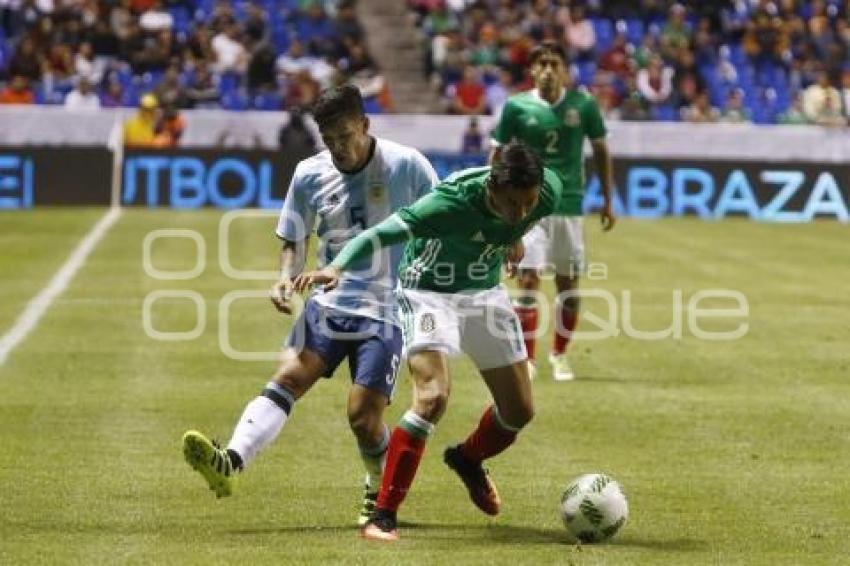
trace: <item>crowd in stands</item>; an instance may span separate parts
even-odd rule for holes
[[[321,88],[347,79],[362,88],[369,112],[382,112],[391,106],[386,82],[366,48],[365,33],[351,0],[0,0],[0,103],[64,105],[71,108],[94,109],[102,107],[137,106],[148,93],[156,98],[145,100],[166,111],[184,108],[256,109],[261,110],[298,109],[310,106]]]
[[[738,122],[846,125],[850,114],[850,2],[843,0],[545,0],[407,0],[422,35],[428,77],[445,97],[447,111],[460,114],[498,113],[509,95],[532,86],[526,69],[530,50],[543,40],[560,42],[569,52],[572,79],[595,94],[607,119],[706,122]]]

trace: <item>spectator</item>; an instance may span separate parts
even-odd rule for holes
[[[669,100],[672,90],[672,81],[674,74],[674,70],[664,65],[663,61],[659,56],[655,56],[650,59],[647,67],[639,71],[637,75],[637,86],[643,98],[653,104],[662,104]]]
[[[508,97],[513,94],[513,77],[510,71],[502,68],[499,72],[499,79],[486,87],[486,96],[487,107],[491,115],[499,116]]]
[[[365,99],[376,99],[383,94],[386,87],[386,81],[371,56],[366,50],[364,44],[356,43],[350,46],[350,56],[341,62],[342,69],[348,78],[361,92],[361,96]]]
[[[783,51],[789,47],[787,31],[779,18],[773,17],[765,10],[758,10],[756,14],[754,20],[747,24],[747,30],[744,36],[742,44],[744,50],[758,66],[767,63],[781,63]]]
[[[124,89],[120,81],[114,78],[108,79],[106,90],[101,97],[100,103],[102,108],[115,108],[125,106],[126,104]]]
[[[92,44],[88,42],[82,42],[75,57],[74,64],[76,76],[80,77],[84,77],[92,84],[97,84],[101,81],[104,71],[104,62],[95,58]]]
[[[682,109],[682,119],[687,122],[696,123],[710,123],[717,122],[720,117],[720,113],[716,108],[711,105],[708,95],[705,93],[700,93],[696,98],[693,104],[686,108]]]
[[[263,8],[256,0],[248,5],[246,18],[244,22],[244,32],[247,43],[254,49],[261,45],[269,42],[269,33],[267,17]]]
[[[433,80],[436,86],[441,86],[446,83],[453,83],[459,81],[462,76],[467,56],[464,46],[463,37],[458,30],[454,30],[433,39],[432,46],[432,62],[437,75]]]
[[[195,69],[189,86],[186,91],[188,103],[190,108],[220,108],[220,92],[217,78],[210,71],[206,62],[200,62]]]
[[[803,99],[802,94],[798,92],[794,96],[790,107],[778,117],[779,123],[789,125],[806,125],[811,123],[803,109]]]
[[[240,73],[244,72],[248,63],[248,53],[245,47],[239,39],[239,29],[237,23],[231,23],[226,25],[223,31],[217,35],[212,40],[212,47],[216,57],[216,64],[218,72],[231,72]]]
[[[18,48],[12,57],[9,64],[8,71],[9,76],[22,76],[31,81],[36,81],[40,80],[43,69],[46,64],[44,60],[37,52],[32,38],[28,37],[24,37],[21,41]]]
[[[277,58],[276,65],[278,72],[288,76],[292,76],[304,70],[308,71],[316,59],[306,54],[303,45],[298,39],[294,39],[290,44],[286,53],[282,54]]]
[[[247,85],[250,92],[267,92],[276,90],[277,84],[275,65],[275,54],[272,48],[269,44],[260,44],[254,51],[250,58],[246,73]]]
[[[622,80],[632,73],[632,66],[629,54],[626,36],[619,32],[615,37],[611,46],[600,56],[598,70],[610,73]]]
[[[180,114],[178,108],[171,104],[168,104],[163,106],[163,111],[154,128],[154,133],[153,146],[160,147],[170,148],[178,145],[186,126],[185,118]]]
[[[193,31],[185,45],[184,52],[184,58],[190,64],[198,65],[202,60],[205,64],[215,62],[216,54],[212,46],[210,31],[204,27],[198,27]]]
[[[594,55],[594,49],[596,45],[596,36],[594,28],[591,22],[585,16],[585,7],[581,4],[574,4],[567,10],[561,10],[561,23],[564,29],[564,38],[569,49],[571,56],[579,60],[592,60]]]
[[[28,79],[22,75],[15,75],[4,90],[0,91],[0,104],[25,104],[29,105],[34,104],[35,98],[32,89],[30,88]]]
[[[477,71],[474,67],[469,65],[464,69],[463,78],[454,88],[450,108],[453,113],[468,115],[478,115],[486,113],[486,106],[485,89]]]
[[[289,113],[289,121],[281,127],[278,138],[279,148],[287,154],[291,159],[299,161],[318,153],[318,148],[316,140],[305,124],[303,113],[297,110],[295,110]]]
[[[471,50],[468,57],[470,63],[480,68],[485,72],[495,72],[495,70],[500,58],[500,52],[498,42],[498,34],[495,28],[492,24],[486,24],[481,28],[477,44]]]
[[[286,83],[284,97],[285,105],[287,108],[304,110],[310,109],[318,97],[320,87],[318,83],[312,76],[309,70],[305,69],[297,73]]]
[[[424,19],[422,28],[428,36],[433,37],[444,34],[452,30],[458,30],[460,27],[460,23],[454,15],[447,10],[445,0],[436,0],[433,7]]]
[[[680,4],[675,4],[670,8],[668,19],[662,29],[660,39],[661,50],[663,55],[670,60],[674,60],[678,58],[680,52],[688,49],[691,41],[691,33],[686,20],[687,11],[685,7]]]
[[[678,107],[683,107],[690,106],[694,101],[698,93],[704,90],[705,86],[696,65],[694,54],[688,50],[680,50],[675,66],[675,73],[673,79],[673,90],[676,98],[675,102]]]
[[[169,65],[161,81],[154,90],[153,94],[155,95],[160,105],[164,108],[168,107],[183,108],[187,107],[188,102],[184,88],[181,81],[181,76],[178,64]]]
[[[841,106],[844,117],[850,119],[850,67],[846,67],[841,74],[841,79],[842,87],[840,92],[841,100]]]
[[[156,129],[158,114],[158,102],[156,98],[153,94],[145,94],[140,101],[139,109],[136,114],[124,123],[123,134],[123,138],[125,146],[132,147],[153,147],[155,144]]]
[[[73,90],[67,94],[64,103],[64,108],[72,110],[86,110],[90,111],[99,109],[101,106],[99,98],[93,91],[92,86],[87,77],[81,75],[77,80],[77,84]]]
[[[831,83],[830,76],[825,70],[818,75],[818,81],[803,91],[803,109],[810,122],[823,125],[835,125],[841,112],[841,96],[839,92]]]
[[[720,118],[720,122],[735,123],[751,122],[751,116],[749,110],[745,107],[743,94],[740,89],[734,89],[729,94]]]
[[[333,47],[332,39],[334,29],[332,23],[325,12],[323,5],[317,0],[309,0],[304,16],[298,18],[296,25],[296,29],[299,39],[306,44],[310,53],[318,55],[332,51]]]
[[[159,0],[155,0],[152,4],[150,9],[144,12],[141,16],[139,21],[141,28],[147,32],[152,33],[158,32],[162,30],[170,30],[174,24],[173,16],[162,8],[162,2]]]
[[[471,116],[467,128],[464,132],[462,138],[461,153],[465,155],[480,155],[483,151],[483,136],[480,130],[477,117]]]
[[[336,17],[333,23],[333,34],[336,39],[336,52],[338,57],[342,57],[346,48],[344,47],[351,43],[362,43],[365,39],[365,33],[356,15],[354,0],[342,0],[337,7]]]

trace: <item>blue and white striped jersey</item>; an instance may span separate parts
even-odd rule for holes
[[[384,139],[376,138],[374,152],[368,164],[358,172],[350,175],[339,171],[334,165],[329,151],[324,151],[298,164],[284,202],[276,233],[282,239],[301,243],[315,230],[319,238],[318,265],[324,266],[330,263],[345,243],[364,230],[382,221],[395,211],[411,204],[429,192],[439,181],[436,172],[424,156],[416,150]],[[393,294],[399,262],[403,253],[403,246],[382,249],[376,261],[367,260],[344,274],[338,287],[329,293],[317,289],[312,297],[321,305],[340,312],[398,324],[395,299]]]

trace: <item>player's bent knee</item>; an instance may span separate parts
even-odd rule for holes
[[[448,391],[438,390],[430,390],[426,391],[417,391],[414,401],[414,412],[429,422],[436,424],[445,411],[448,401]]]
[[[523,270],[520,275],[518,281],[520,287],[525,290],[538,290],[540,286],[540,278],[535,270]]]
[[[535,415],[535,412],[532,401],[518,403],[507,410],[499,410],[499,420],[505,427],[517,432],[529,424]]]

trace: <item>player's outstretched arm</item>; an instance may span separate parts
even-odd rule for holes
[[[388,247],[408,240],[413,236],[407,225],[396,215],[392,215],[380,223],[362,232],[346,244],[329,265],[322,269],[301,274],[294,279],[294,291],[302,292],[315,285],[323,284],[326,290],[331,290],[336,286],[342,273],[361,260],[367,258],[372,257],[375,252],[384,247]]]
[[[292,274],[300,270],[303,263],[299,256],[304,254],[299,254],[299,245],[305,245],[306,242],[299,243],[287,240],[284,240],[280,254],[280,275],[278,281],[274,284],[270,290],[270,299],[272,303],[278,311],[284,314],[292,314],[292,309],[289,301],[294,289]]]
[[[592,140],[591,144],[593,151],[594,160],[599,177],[604,201],[603,206],[600,212],[600,220],[604,231],[610,231],[614,226],[616,222],[616,217],[613,208],[613,183],[612,181],[613,169],[612,161],[607,143],[604,138],[600,139]]]

